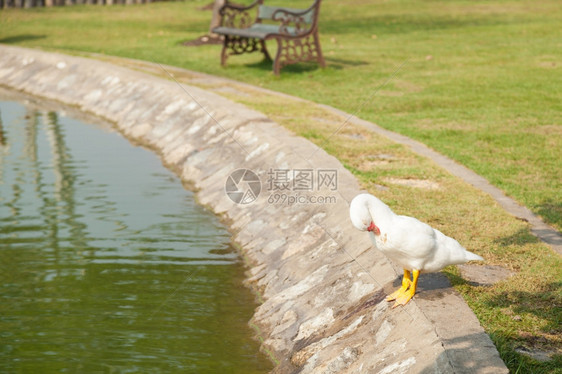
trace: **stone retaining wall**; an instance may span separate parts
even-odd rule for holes
[[[428,277],[420,286],[423,292],[434,297],[417,298],[404,307],[392,310],[384,299],[385,293],[396,286],[397,273],[384,255],[372,249],[369,239],[351,226],[348,216],[348,202],[360,191],[357,181],[338,161],[306,140],[293,135],[261,114],[196,87],[186,86],[98,61],[0,45],[0,85],[74,106],[111,121],[128,138],[146,145],[157,151],[168,166],[174,170],[197,191],[198,200],[224,218],[233,232],[233,239],[249,262],[248,283],[260,292],[262,302],[251,321],[259,329],[264,348],[277,360],[276,373],[503,373],[507,371],[494,346],[462,299],[449,288],[437,290],[431,282],[436,280],[443,288],[443,278]],[[330,198],[330,203],[275,203],[272,170],[313,170],[316,184],[312,192],[302,191],[301,196],[325,196]],[[248,204],[236,204],[225,194],[225,183],[229,174],[239,168],[247,168],[258,174],[263,188],[257,200]],[[318,190],[319,170],[337,173],[337,189],[328,183]]]

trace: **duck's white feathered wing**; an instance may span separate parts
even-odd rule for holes
[[[372,235],[376,242],[376,246],[390,258],[406,269],[428,272],[438,271],[449,265],[465,263],[472,260],[482,260],[482,258],[468,251],[454,239],[447,236],[438,230],[412,217],[406,216],[394,216],[392,224],[387,231],[381,229],[382,234],[378,237]],[[389,233],[387,238],[385,235],[385,231]]]
[[[435,252],[433,258],[425,264],[425,271],[437,271],[449,265],[462,264],[472,260],[483,260],[483,258],[473,253],[466,250],[459,242],[452,238],[445,235],[437,229],[432,229],[435,233]]]
[[[436,253],[436,233],[430,226],[412,217],[394,215],[389,225],[381,226],[381,235],[375,238],[377,247],[391,259],[406,269],[415,270],[423,270],[426,263],[433,260]]]

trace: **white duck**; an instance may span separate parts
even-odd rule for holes
[[[354,226],[361,231],[368,231],[371,239],[377,248],[389,258],[404,268],[404,275],[401,288],[387,297],[387,301],[395,301],[394,307],[407,304],[416,292],[417,283],[420,272],[436,272],[449,265],[460,264],[473,260],[483,260],[483,258],[466,250],[456,240],[445,235],[438,230],[412,217],[397,215],[384,203],[374,196],[366,193],[355,196],[350,205],[350,217]],[[410,272],[412,272],[412,277],[410,280]]]

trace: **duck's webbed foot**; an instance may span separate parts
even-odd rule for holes
[[[413,278],[410,282],[409,288],[404,291],[399,293],[394,300],[396,300],[392,308],[394,308],[400,305],[405,305],[412,299],[416,292],[417,284],[420,272],[419,270],[413,270],[412,274]],[[402,290],[402,288],[395,292],[396,293]],[[389,296],[389,297],[394,295],[394,293]],[[405,272],[406,275],[406,269]],[[404,281],[403,284],[404,286]]]
[[[392,301],[397,299],[406,293],[409,288],[410,288],[411,284],[410,274],[409,270],[404,269],[404,276],[402,282],[402,286],[397,290],[391,294],[387,296],[386,301]]]

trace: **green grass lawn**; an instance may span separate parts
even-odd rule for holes
[[[199,10],[207,1],[159,3],[136,7],[75,6],[46,9],[7,10],[0,12],[0,42],[69,52],[88,51],[160,62],[236,79],[334,106],[421,141],[482,175],[557,228],[562,229],[562,19],[562,4],[559,0],[537,1],[434,1],[409,0],[340,2],[329,0],[322,4],[320,26],[322,46],[328,65],[323,71],[314,65],[301,65],[285,68],[280,79],[272,75],[269,63],[262,63],[260,55],[230,57],[228,69],[219,67],[219,46],[188,48],[181,46],[182,41],[193,39],[207,32],[211,12]],[[393,80],[379,92],[375,90],[405,61],[405,65]],[[282,3],[304,8],[310,0],[291,0]]]
[[[223,76],[330,105],[416,139],[476,171],[560,230],[562,225],[562,1],[433,1],[415,0],[343,1],[327,0],[322,3],[320,27],[321,41],[328,67],[320,70],[315,64],[301,64],[283,69],[280,77],[273,76],[270,65],[258,55],[230,57],[228,68],[220,68],[220,46],[182,47],[181,42],[202,36],[208,28],[211,12],[199,10],[207,1],[170,2],[124,7],[81,6],[0,11],[0,42],[72,53],[94,52],[158,62]],[[472,189],[435,166],[400,146],[348,124],[339,136],[329,137],[342,121],[321,111],[265,95],[231,97],[263,112],[282,125],[324,147],[356,175],[365,188],[377,194],[398,213],[414,215],[454,237],[470,249],[486,258],[486,263],[501,265],[516,272],[515,277],[489,288],[475,287],[460,278],[455,267],[445,271],[471,306],[513,373],[562,373],[562,260],[530,234],[527,225],[506,214],[487,196]],[[377,186],[388,186],[388,178],[435,180],[443,187],[439,190],[415,191],[398,185],[382,192]],[[515,352],[516,347],[557,351],[556,359],[544,364]],[[376,164],[369,157],[378,154],[392,154],[397,161]],[[311,0],[269,1],[304,8]],[[404,63],[401,69],[387,85],[380,87]],[[345,135],[362,134],[366,142]]]

